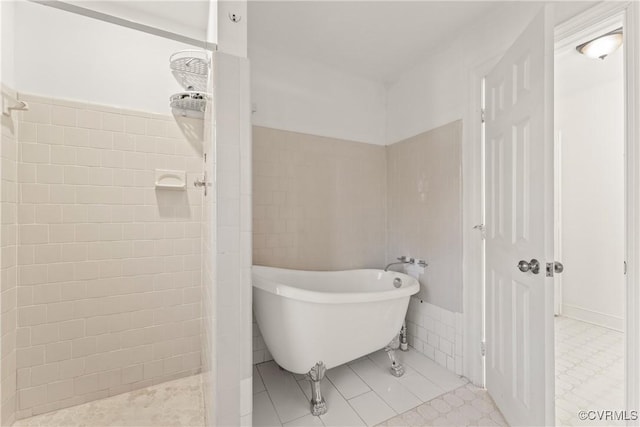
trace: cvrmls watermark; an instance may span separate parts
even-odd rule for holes
[[[639,420],[638,411],[633,410],[631,411],[621,410],[617,411],[615,410],[582,410],[578,412],[578,417],[582,422],[587,420],[592,421],[635,421]]]

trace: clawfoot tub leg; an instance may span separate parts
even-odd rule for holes
[[[398,361],[395,356],[395,351],[400,345],[399,341],[399,337],[397,334],[392,341],[385,347],[385,351],[386,351],[391,361],[391,366],[390,370],[392,374],[397,377],[401,377],[405,372],[404,367]]]
[[[322,361],[320,361],[308,372],[307,376],[311,384],[311,389],[312,395],[310,403],[311,411],[311,415],[318,416],[325,414],[327,411],[327,406],[324,398],[321,392],[320,384],[325,375],[326,367]]]
[[[406,321],[404,321],[400,332],[400,350],[403,351],[408,351],[407,330]]]

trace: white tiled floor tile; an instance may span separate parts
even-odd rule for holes
[[[292,373],[297,382],[298,381],[306,379],[306,375],[304,374],[298,374]]]
[[[263,382],[258,370],[256,366],[254,364],[253,371],[253,393],[255,394],[266,390]]]
[[[421,401],[426,402],[446,392],[446,390],[444,390],[421,375],[411,367],[405,366],[406,371],[404,376],[398,379],[401,384],[419,398]]]
[[[324,425],[319,417],[309,414],[305,416],[289,422],[284,424],[283,423],[283,427],[307,427],[320,426],[324,426]]]
[[[346,399],[349,399],[367,392],[371,390],[353,370],[347,365],[342,365],[327,371],[326,376]]]
[[[254,397],[264,393],[272,398],[265,403],[276,403],[269,416],[280,415],[284,406],[290,412],[301,414],[297,417],[287,419],[287,425],[319,425],[318,420],[327,427],[338,426],[362,426],[375,424],[393,417],[393,422],[399,425],[415,425],[422,419],[426,420],[424,425],[443,423],[447,424],[476,419],[478,414],[487,420],[476,420],[488,425],[499,424],[486,413],[496,410],[492,403],[486,408],[486,402],[491,402],[485,390],[479,390],[411,348],[409,352],[395,352],[406,368],[406,374],[400,378],[393,377],[389,371],[390,361],[384,351],[377,352],[328,371],[326,378],[320,383],[329,411],[318,419],[311,416],[309,412],[310,384],[303,376],[297,376],[281,370],[272,362],[258,365],[258,373],[254,373],[254,390],[260,390],[260,374],[267,391],[258,392]],[[254,406],[254,422],[258,425],[261,414]],[[431,400],[434,406],[430,406],[418,405]],[[296,379],[300,393],[291,385]],[[485,412],[475,408],[474,404],[481,405]],[[437,408],[446,408],[446,412],[438,412]],[[304,394],[302,402],[299,395]]]
[[[428,401],[446,392],[447,391],[438,386],[420,374],[411,367],[405,364],[405,374],[397,379],[400,383],[423,402]],[[382,368],[389,369],[390,364],[389,359],[385,352],[377,352],[370,355],[369,358]]]
[[[393,409],[388,406],[376,393],[372,391],[349,400],[351,405],[368,426],[372,426],[384,421],[396,415]]]
[[[282,426],[276,413],[272,403],[266,391],[261,392],[253,395],[253,426],[260,426],[271,427],[274,426]]]
[[[328,410],[326,414],[321,416],[322,421],[327,426],[338,427],[366,426],[364,422],[339,392],[331,382],[327,381],[321,384],[322,393],[327,403]],[[303,380],[298,382],[308,399],[311,399],[310,382]]]
[[[305,415],[309,412],[308,402],[293,375],[290,373],[280,369],[273,361],[258,365],[258,369],[270,397],[273,403],[280,420],[285,423],[301,417]]]
[[[423,376],[441,388],[445,391],[449,391],[464,385],[467,381],[415,351],[410,351],[406,352],[395,352],[401,362],[413,368]]]
[[[382,369],[372,361],[367,359],[354,364],[350,366],[354,371],[359,376],[391,407],[399,413],[404,412],[419,405],[422,401],[408,390],[389,372]]]

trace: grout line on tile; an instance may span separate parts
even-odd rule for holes
[[[268,389],[266,386],[266,382],[264,382],[264,380],[261,375],[261,379],[263,380],[263,384],[265,385],[265,389],[264,391],[266,392],[270,402],[279,421],[281,427],[283,424],[283,422],[281,418],[271,397]]]
[[[353,406],[350,401],[351,400],[346,400],[346,401],[349,406],[353,411],[357,417],[361,420],[364,425],[367,425],[365,421],[362,418],[359,413]],[[361,393],[360,397],[362,395]],[[374,390],[369,390],[372,391]],[[365,394],[364,392],[363,394]],[[392,407],[391,409],[393,409]]]
[[[371,392],[372,392],[379,398],[397,415],[399,414],[394,408],[390,406],[384,398],[378,394],[374,388],[372,388],[370,384],[356,372],[354,370],[354,372],[363,382],[369,386]],[[351,404],[350,399],[346,401],[351,405],[357,415],[358,413],[355,409]],[[367,355],[365,358],[370,360]],[[358,396],[354,396],[352,399],[356,398]],[[372,360],[371,362],[375,365],[375,364]],[[417,400],[421,401],[421,398]],[[360,395],[365,394],[367,393],[363,393]],[[416,398],[418,397],[414,395]]]
[[[370,390],[368,390],[359,394],[353,396],[349,399],[344,398],[346,399],[345,400],[349,401],[348,400],[356,398],[361,396],[371,391],[373,391],[370,387]]]
[[[329,376],[325,376],[325,379],[331,383],[338,392],[343,399],[347,401],[350,400],[345,396],[344,396],[340,390],[334,382],[330,380]],[[357,374],[353,370],[347,363],[347,368],[357,376]],[[364,392],[359,394],[355,396],[350,397],[354,398],[366,393],[367,391]],[[371,389],[370,385],[365,381],[363,379],[364,384],[365,384]]]

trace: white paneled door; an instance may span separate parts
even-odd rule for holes
[[[549,9],[545,8],[531,23],[486,78],[486,111],[485,115],[486,169],[486,387],[510,425],[553,425],[553,281],[545,276],[545,264],[553,260],[553,36]]]

